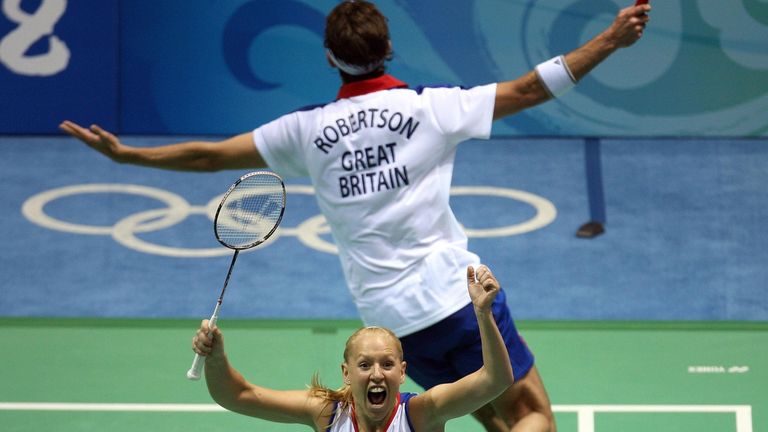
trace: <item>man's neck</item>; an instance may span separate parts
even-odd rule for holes
[[[350,82],[345,82],[341,87],[337,95],[337,99],[341,99],[353,97],[375,92],[378,91],[396,88],[408,88],[407,84],[387,74],[381,74],[372,78]]]

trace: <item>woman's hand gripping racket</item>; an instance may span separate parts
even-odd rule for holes
[[[221,292],[209,322],[209,328],[213,327],[217,321],[225,292],[239,251],[251,248],[265,242],[276,230],[282,219],[285,207],[286,197],[284,183],[278,175],[267,171],[260,171],[244,175],[233,184],[225,194],[215,214],[214,225],[215,236],[220,243],[235,251]],[[191,367],[187,373],[187,379],[199,380],[205,357],[196,354]]]

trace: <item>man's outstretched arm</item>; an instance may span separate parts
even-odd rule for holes
[[[621,10],[611,25],[601,33],[577,49],[559,58],[555,58],[538,66],[535,70],[530,71],[518,79],[498,83],[494,111],[494,120],[516,113],[544,102],[567,90],[618,49],[630,46],[642,37],[645,26],[649,19],[648,13],[652,7],[647,5],[631,6]]]

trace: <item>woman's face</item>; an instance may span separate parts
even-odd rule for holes
[[[397,348],[396,341],[390,335],[380,332],[368,332],[358,336],[351,346],[346,360],[342,367],[342,372],[346,383],[351,387],[355,405],[356,415],[359,419],[364,416],[373,421],[387,421],[397,401],[400,385],[404,382],[406,366]]]

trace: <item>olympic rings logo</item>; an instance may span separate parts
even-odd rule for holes
[[[138,234],[162,230],[173,226],[193,215],[201,215],[213,221],[214,215],[223,194],[214,197],[203,206],[194,206],[181,196],[165,190],[146,186],[127,184],[85,184],[56,188],[31,196],[22,204],[22,214],[31,222],[52,230],[78,234],[111,236],[116,242],[126,247],[145,253],[172,257],[197,258],[231,255],[231,250],[223,247],[209,248],[181,248],[165,246],[149,242],[139,238]],[[130,194],[154,199],[164,203],[166,207],[137,212],[123,218],[110,226],[87,225],[68,222],[52,217],[45,212],[46,205],[54,201],[82,194]],[[485,238],[517,235],[542,228],[555,220],[557,212],[554,205],[548,200],[537,195],[513,189],[493,187],[465,186],[451,188],[451,196],[487,196],[503,198],[522,202],[531,206],[536,210],[536,214],[525,222],[494,228],[477,229],[463,228],[469,238]],[[293,236],[306,246],[321,252],[332,254],[338,254],[337,246],[321,237],[331,233],[323,215],[315,215],[305,220],[296,227],[281,227],[270,239],[258,247],[265,247],[283,236]],[[302,185],[286,185],[287,194],[314,196],[314,187]]]

